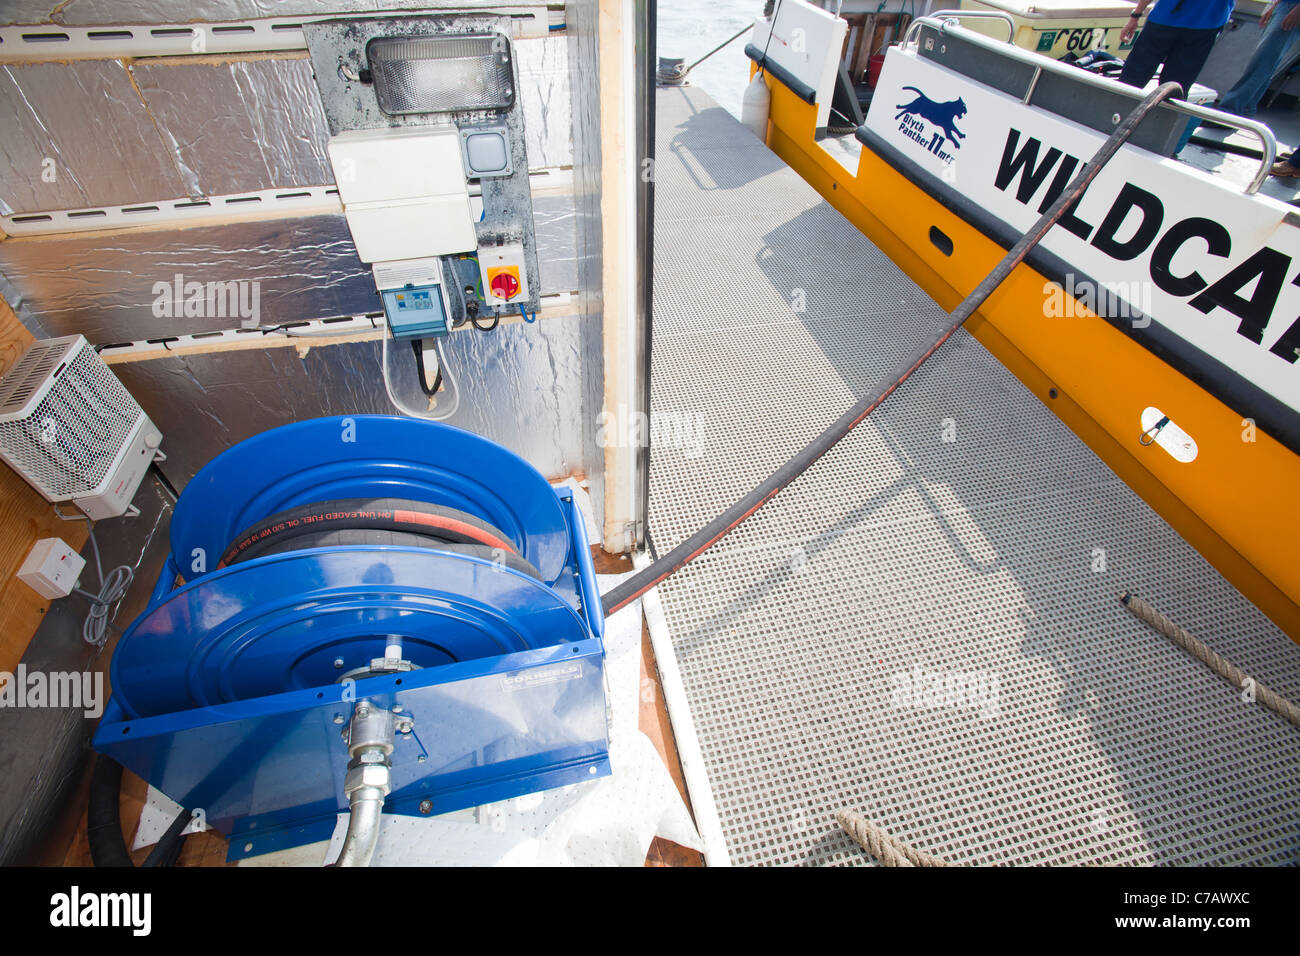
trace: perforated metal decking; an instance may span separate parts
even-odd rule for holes
[[[831,818],[841,806],[856,808],[906,842],[958,863],[1279,863],[1300,861],[1300,730],[1254,704],[1123,610],[1118,595],[1132,588],[1263,683],[1300,699],[1300,650],[1233,588],[968,334],[960,332],[878,411],[767,508],[659,588],[732,862],[817,864],[867,861]],[[659,90],[656,179],[651,530],[662,554],[761,480],[884,375],[943,315],[936,305],[792,171],[698,89]],[[936,678],[949,681],[937,701],[928,694]]]

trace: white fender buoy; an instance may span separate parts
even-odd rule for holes
[[[756,72],[745,92],[742,100],[741,123],[758,137],[761,141],[766,142],[771,97],[762,72]]]

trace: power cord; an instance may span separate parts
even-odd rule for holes
[[[490,332],[497,328],[500,322],[500,316],[499,312],[494,312],[490,322],[477,316],[472,316],[470,320],[476,330],[482,332]]]
[[[102,562],[92,522],[89,517],[63,515],[60,511],[59,516],[65,520],[85,520],[88,526],[89,536],[100,582],[99,594],[94,594],[74,586],[73,591],[88,600],[91,606],[83,623],[83,639],[91,645],[102,646],[105,641],[108,626],[116,616],[117,606],[126,595],[133,580],[134,571],[130,566],[122,565],[113,568],[106,577],[103,571]]]
[[[435,407],[431,408],[416,409],[401,401],[397,395],[392,380],[393,368],[390,364],[389,351],[390,343],[396,343],[391,334],[387,334],[382,338],[381,357],[381,364],[386,392],[390,401],[402,413],[411,417],[439,420],[450,418],[458,410],[460,393],[444,349],[444,337],[435,337],[435,349],[442,378],[441,384],[443,388]],[[422,385],[422,394],[429,398]]]
[[[433,384],[429,385],[426,380],[426,375],[424,363],[424,340],[420,339],[411,340],[415,357],[417,369],[417,376],[420,386],[426,397],[435,398],[443,383],[443,372],[440,361]]]

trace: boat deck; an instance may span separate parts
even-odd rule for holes
[[[962,864],[1180,864],[1300,862],[1300,729],[1254,703],[1121,608],[1120,594],[1135,591],[1268,687],[1300,700],[1300,649],[1212,568],[971,336],[961,331],[866,422],[754,518],[658,588],[690,712],[673,709],[684,760],[706,771],[717,815],[693,795],[703,835],[718,834],[709,862],[788,864],[868,863],[868,858],[837,829],[832,813],[851,806],[913,846]],[[662,555],[747,491],[876,383],[944,314],[887,257],[701,90],[687,87],[658,93],[650,531]]]

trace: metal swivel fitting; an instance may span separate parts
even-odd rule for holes
[[[405,715],[399,716],[368,701],[359,701],[347,729],[346,738],[350,757],[343,789],[349,803],[351,811],[347,833],[336,866],[368,866],[377,845],[383,804],[391,789],[391,766],[390,759],[397,722],[402,721],[404,732],[410,729],[411,719]]]

